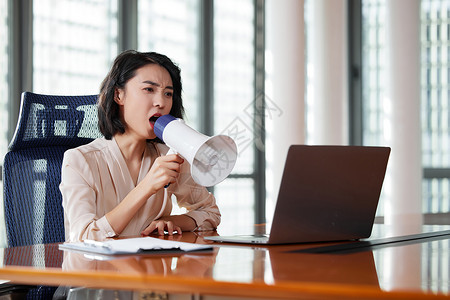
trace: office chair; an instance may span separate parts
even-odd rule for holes
[[[59,188],[63,155],[66,150],[85,144],[101,136],[97,126],[97,95],[83,96],[53,96],[24,92],[22,95],[20,112],[15,134],[9,146],[9,150],[4,159],[3,170],[4,196],[4,207],[8,247],[12,247],[59,242],[63,242],[65,238],[62,198]],[[14,296],[21,296],[27,299],[52,299],[57,288],[48,286],[19,286],[12,284],[7,284],[0,287],[0,291],[2,295],[15,292]],[[61,251],[54,253],[40,251],[35,259],[48,264],[61,266],[63,258]],[[6,253],[4,259],[6,264],[13,264],[17,265],[26,264],[28,255],[21,258],[12,258]]]
[[[96,138],[101,136],[97,126],[97,95],[83,96],[53,96],[24,92],[22,95],[20,113],[15,133],[4,160],[4,205],[8,247],[59,242],[65,241],[62,198],[59,188],[63,155],[66,150],[89,142]]]

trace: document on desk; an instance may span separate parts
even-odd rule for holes
[[[209,245],[180,242],[150,237],[138,237],[140,238],[135,238],[111,240],[101,242],[90,240],[85,240],[84,242],[64,243],[59,245],[59,249],[64,250],[71,250],[87,252],[106,255],[143,254],[150,254],[179,253],[201,251],[209,251],[213,250],[213,246]]]

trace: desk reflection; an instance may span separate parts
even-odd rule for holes
[[[213,251],[205,253],[186,253],[161,255],[149,254],[142,254],[130,256],[101,256],[73,251],[64,251],[64,257],[62,267],[62,271],[88,271],[92,270],[99,271],[114,271],[123,273],[171,276],[182,276],[211,277],[217,254],[218,249],[214,249]],[[162,239],[179,240],[185,242],[196,243],[199,235],[189,232],[180,236],[176,235],[172,237],[161,237]]]
[[[302,282],[330,283],[337,284],[364,285],[379,288],[378,278],[373,255],[371,251],[367,251],[350,254],[323,254],[301,253],[273,251],[269,251],[270,260],[274,281],[292,280]]]
[[[63,260],[63,252],[58,248],[58,244],[40,244],[36,245],[33,245],[9,248],[3,248],[3,266],[15,266],[38,267],[57,268],[61,268]]]
[[[121,257],[116,257],[106,260],[102,257],[94,256],[82,253],[68,251],[64,252],[64,258],[62,266],[62,271],[113,271],[130,274],[164,275],[165,276],[171,275],[182,276],[209,277],[211,276],[217,253],[217,249],[212,252],[203,254],[182,254],[178,256],[144,255]]]
[[[186,277],[208,278],[212,276],[212,271],[217,254],[218,249],[214,249],[212,252],[202,253],[192,253],[173,255],[174,254],[162,255],[146,254],[130,256],[119,256],[109,257],[92,255],[85,253],[70,251],[64,251],[64,257],[62,265],[63,272],[84,271],[98,271],[113,272],[130,275],[134,274],[139,275],[155,275],[167,277],[177,276]],[[120,299],[167,299],[169,295],[165,291],[144,291],[100,289],[86,288],[76,288],[66,287],[64,292],[67,296],[67,299]],[[182,236],[162,237],[160,238],[194,243],[198,242],[198,235],[193,233],[187,233]]]

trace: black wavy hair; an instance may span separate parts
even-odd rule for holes
[[[133,50],[127,50],[117,56],[109,72],[103,81],[100,88],[100,92],[98,100],[98,126],[100,131],[106,139],[110,140],[117,133],[125,133],[125,127],[120,118],[119,111],[119,107],[114,98],[117,89],[123,89],[128,81],[135,76],[138,69],[149,64],[156,64],[165,68],[169,73],[172,80],[173,88],[173,102],[170,114],[178,118],[183,118],[184,112],[184,108],[182,102],[182,86],[180,73],[181,71],[179,67],[173,63],[171,59],[164,55],[154,52],[140,52]],[[161,142],[157,137],[154,141]]]

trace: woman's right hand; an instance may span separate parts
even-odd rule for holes
[[[181,165],[185,160],[176,154],[169,154],[169,155],[157,157],[150,170],[143,181],[151,190],[152,195],[167,185],[176,181],[180,173]]]
[[[165,235],[166,231],[169,236],[173,236],[176,231],[180,236],[182,233],[182,229],[172,221],[168,220],[153,220],[147,228],[142,231],[141,234],[143,236],[147,236],[152,234],[153,233],[160,235],[160,236]]]

